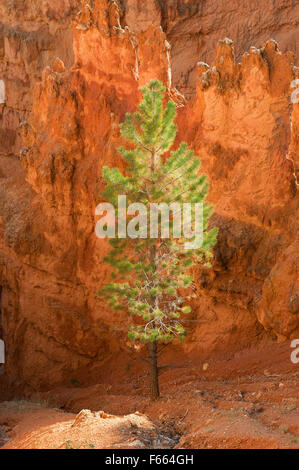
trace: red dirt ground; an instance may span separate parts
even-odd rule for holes
[[[299,365],[290,361],[290,343],[274,344],[244,351],[229,358],[205,361],[208,365],[207,370],[203,370],[204,362],[198,358],[188,359],[188,364],[181,364],[179,368],[168,368],[161,376],[161,399],[151,404],[147,397],[147,378],[144,370],[133,365],[131,370],[124,370],[122,377],[113,377],[113,370],[107,371],[107,381],[84,388],[78,387],[62,388],[43,393],[32,395],[28,401],[9,401],[0,403],[0,445],[5,444],[2,448],[159,448],[299,448]]]

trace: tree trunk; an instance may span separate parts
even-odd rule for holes
[[[157,342],[150,342],[148,345],[148,353],[150,369],[150,392],[151,400],[156,400],[160,395],[159,389],[158,368]]]

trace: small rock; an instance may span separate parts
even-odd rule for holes
[[[82,409],[77,415],[71,427],[75,427],[80,424],[84,422],[93,416],[91,411],[90,410]]]
[[[139,440],[135,440],[133,441],[128,444],[127,443],[127,447],[133,448],[140,449],[144,448],[144,444]]]
[[[52,68],[54,72],[62,73],[66,71],[65,66],[62,60],[57,57],[54,62]]]
[[[203,371],[206,371],[208,369],[209,365],[208,363],[204,363],[203,366]]]

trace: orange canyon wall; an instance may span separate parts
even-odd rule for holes
[[[127,111],[133,111],[140,97],[139,87],[152,78],[159,78],[167,87],[169,96],[178,103],[179,138],[186,140],[202,159],[202,170],[207,173],[211,187],[209,198],[216,205],[212,223],[221,227],[212,270],[195,270],[197,292],[191,292],[192,312],[185,321],[190,335],[182,347],[185,352],[204,356],[222,352],[234,352],[267,339],[282,341],[299,336],[298,253],[296,229],[299,109],[299,105],[291,102],[291,82],[299,77],[294,54],[298,45],[298,3],[293,1],[273,2],[266,12],[264,2],[249,2],[195,1],[89,1],[61,0],[56,2],[5,0],[0,7],[0,95],[4,95],[0,109],[0,249],[1,329],[7,352],[6,373],[12,385],[25,384],[36,389],[67,383],[75,376],[84,379],[103,367],[109,367],[109,359],[127,348],[125,337],[126,317],[111,312],[95,293],[108,278],[109,271],[102,261],[108,245],[94,236],[95,210],[102,188],[101,169],[104,164],[123,166],[116,150],[121,141],[118,126]]]

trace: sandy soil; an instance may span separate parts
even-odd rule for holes
[[[127,378],[111,380],[83,388],[79,386],[58,389],[40,394],[32,394],[29,401],[8,401],[0,403],[0,446],[7,448],[176,448],[299,448],[299,366],[290,362],[290,343],[268,345],[262,348],[247,350],[232,357],[202,362],[199,358],[193,358],[178,368],[167,369],[161,376],[161,399],[151,404],[147,397],[147,379],[144,370],[137,371],[133,381],[132,373],[126,372]]]

